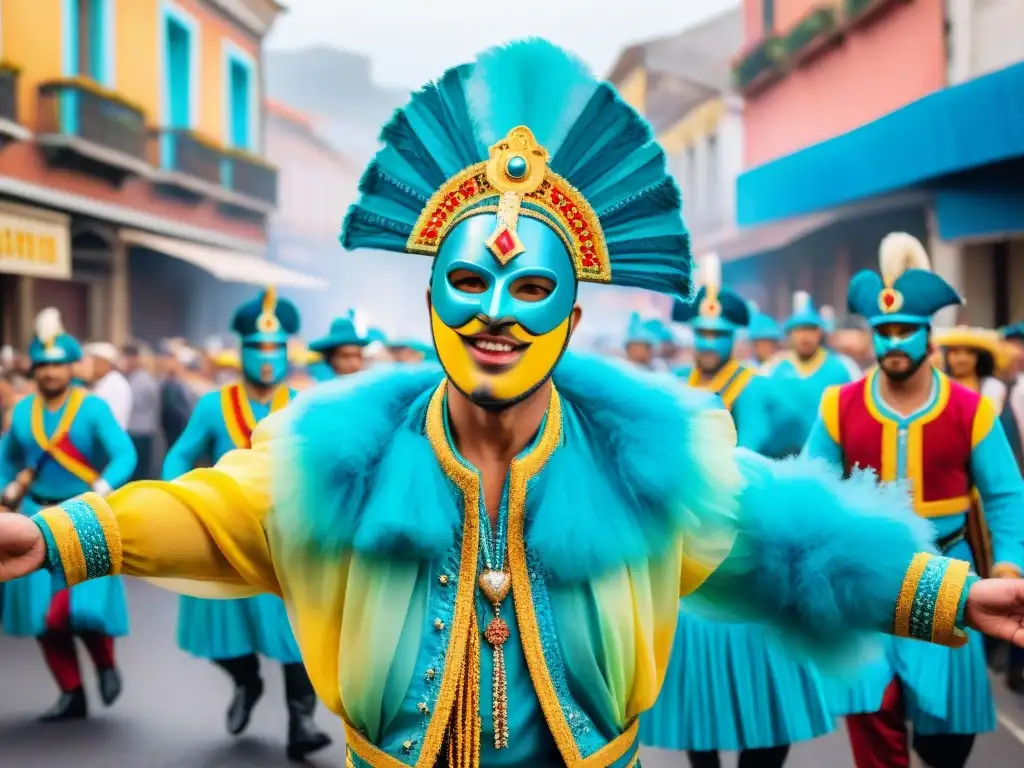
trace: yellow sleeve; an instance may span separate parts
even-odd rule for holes
[[[837,445],[840,444],[839,413],[839,402],[840,386],[833,385],[826,388],[823,393],[820,403],[819,410],[819,415],[824,425],[829,436]]]
[[[146,578],[182,593],[205,597],[238,597],[266,592],[280,594],[263,522],[270,512],[270,437],[262,424],[253,434],[252,449],[231,451],[212,468],[197,469],[172,482],[143,481],[126,485],[106,498],[90,493],[45,510],[34,516],[47,541],[49,569],[63,576],[69,586],[89,579],[121,574]]]

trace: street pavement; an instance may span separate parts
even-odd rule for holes
[[[0,768],[275,768],[290,765],[284,758],[285,716],[281,675],[278,666],[267,663],[263,675],[268,686],[247,735],[235,740],[224,732],[224,713],[231,687],[222,672],[177,650],[173,642],[177,605],[175,596],[140,582],[129,582],[134,634],[117,646],[126,684],[124,695],[111,710],[96,710],[90,722],[43,726],[35,722],[36,715],[55,701],[55,689],[33,642],[0,637]],[[999,705],[1003,724],[996,733],[980,737],[971,760],[971,768],[1020,768],[1024,763],[1024,703],[999,688]],[[795,748],[786,768],[853,768],[844,734],[840,733]],[[341,724],[321,708],[318,721],[336,738],[336,745],[310,763],[325,768],[344,768]],[[688,768],[682,755],[652,751],[643,754],[643,768]],[[724,761],[726,768],[736,766],[731,756]]]

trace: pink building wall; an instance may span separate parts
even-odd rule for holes
[[[747,100],[744,113],[745,167],[756,166],[851,130],[872,121],[948,84],[944,23],[944,0],[914,0],[899,4],[873,24],[850,30],[840,45],[787,74],[784,79]],[[775,32],[782,35],[811,10],[822,3],[809,0],[775,0]],[[744,0],[747,47],[762,38],[762,0]]]

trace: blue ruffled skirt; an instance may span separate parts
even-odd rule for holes
[[[224,600],[212,600],[189,597],[181,597],[178,624],[178,646],[191,655],[206,659],[225,659],[254,654],[258,654],[286,664],[301,662],[301,656],[292,632],[284,603],[280,598],[272,595],[261,595],[251,598]]]
[[[640,738],[644,746],[674,750],[711,750],[732,751],[790,744],[819,737],[833,730],[836,722],[830,713],[825,689],[815,667],[788,654],[759,625],[720,623],[700,619],[681,611],[666,679],[654,708],[641,717]]]
[[[129,631],[126,593],[121,577],[106,577],[72,587],[70,593],[70,616],[71,630],[79,632],[97,632],[114,637],[125,637]],[[47,615],[54,592],[53,580],[48,571],[40,571],[6,584],[3,612],[3,632],[11,636],[38,637],[45,632]]]
[[[128,609],[125,588],[121,577],[107,577],[83,583],[70,589],[70,620],[72,630],[80,632],[98,632],[114,637],[123,637],[129,633]],[[46,631],[45,623],[56,585],[49,572],[41,570],[5,585],[2,617],[3,633],[13,636],[38,637]],[[39,507],[26,500],[23,504],[23,513],[29,515],[39,511]]]
[[[895,676],[901,681],[907,716],[918,734],[978,734],[996,729],[996,714],[986,663],[983,635],[967,629],[969,640],[964,647],[954,649],[921,641],[887,636],[883,638],[885,652],[881,658],[863,668],[853,681],[829,683],[829,696],[832,712],[837,715],[866,714],[878,711],[886,688]],[[971,561],[971,553],[966,543],[961,541],[947,553],[951,557]]]
[[[896,677],[902,684],[907,716],[918,734],[978,734],[996,729],[996,712],[987,670],[982,634],[968,629],[969,643],[962,648],[954,649],[920,641],[891,637],[885,639],[886,651],[884,657],[865,667],[853,683],[830,683],[830,700],[833,712],[837,715],[874,713],[879,709],[887,685]]]

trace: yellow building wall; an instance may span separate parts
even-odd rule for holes
[[[18,103],[20,121],[30,129],[36,125],[39,83],[62,77],[62,35],[68,33],[62,22],[63,0],[1,0],[0,5],[2,16],[0,61],[21,67]],[[114,38],[115,42],[113,90],[130,102],[143,109],[149,126],[158,127],[163,124],[163,63],[160,59],[162,28],[161,0],[115,0]],[[259,43],[210,10],[199,0],[173,0],[174,4],[197,21],[199,60],[197,133],[217,144],[225,144],[225,46],[228,41],[249,55],[260,66]]]
[[[638,67],[629,74],[617,88],[622,99],[642,115],[646,114],[647,86],[647,70],[643,67]]]
[[[677,154],[687,147],[695,144],[700,140],[714,132],[725,113],[725,104],[722,98],[714,98],[702,104],[689,112],[676,124],[658,136],[658,141],[669,155]]]
[[[225,123],[224,62],[225,58],[223,36],[216,30],[205,24],[202,30],[200,69],[201,75],[201,84],[198,132],[205,138],[221,145],[226,144]]]
[[[158,127],[162,120],[162,102],[160,49],[160,0],[116,0],[114,29],[115,47],[113,89],[130,102],[144,110],[147,124]]]
[[[21,67],[18,97],[19,121],[29,127],[35,126],[38,100],[37,94],[39,83],[61,77],[62,53],[61,36],[63,32],[61,22],[62,0],[2,0],[2,61]]]

